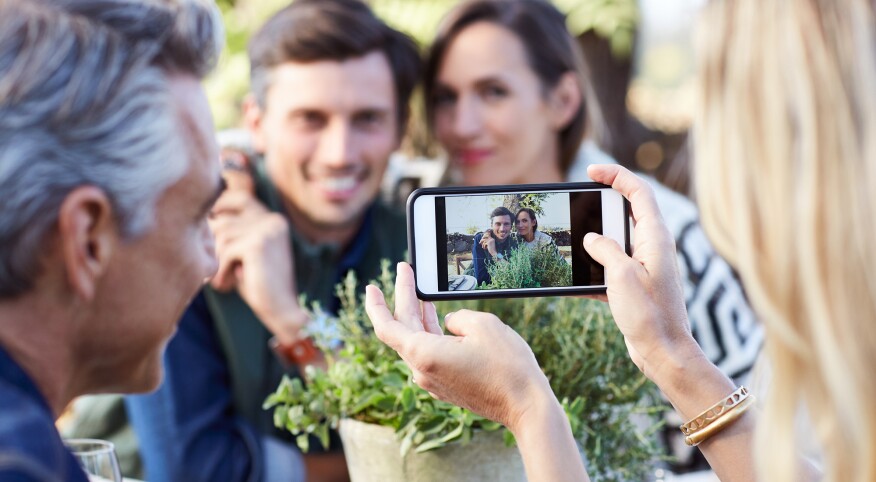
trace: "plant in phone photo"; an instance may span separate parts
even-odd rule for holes
[[[513,250],[507,260],[488,264],[487,269],[493,281],[489,284],[485,284],[479,289],[508,289],[554,287],[564,287],[572,285],[572,267],[559,253],[555,245],[546,245],[533,248],[521,246]]]
[[[492,473],[487,479],[524,480],[521,462],[510,433],[498,424],[456,406],[435,399],[415,384],[409,369],[396,353],[376,338],[364,309],[362,298],[356,294],[357,281],[351,274],[337,290],[341,303],[331,335],[314,335],[329,360],[327,370],[308,367],[305,381],[285,379],[265,403],[265,409],[274,409],[274,424],[293,433],[301,450],[308,451],[312,435],[325,447],[329,442],[329,428],[340,428],[353,480],[391,480],[385,473],[356,475],[353,460],[368,457],[369,465],[394,463],[400,472],[397,480],[455,480],[443,457],[453,457],[454,465],[463,463],[456,454],[468,454],[474,465],[493,463],[520,472],[515,476]],[[507,299],[437,303],[439,316],[463,308],[492,311],[527,340],[565,409],[594,481],[643,481],[652,470],[652,464],[664,456],[653,434],[659,427],[653,414],[663,408],[655,389],[629,360],[623,339],[604,303],[579,298],[539,298],[523,300]],[[383,292],[391,309],[394,303],[394,275],[386,264],[377,285]],[[363,446],[373,451],[391,442],[393,456],[355,453]],[[372,427],[363,443],[350,439],[354,427]],[[429,458],[438,465],[430,470],[422,467]],[[516,459],[518,465],[499,459],[509,454]],[[474,472],[478,469],[464,466],[458,473]],[[388,440],[378,440],[374,434],[378,429]],[[534,252],[520,255],[532,259],[541,255]],[[331,349],[341,342],[340,350]],[[315,317],[320,307],[313,307]]]

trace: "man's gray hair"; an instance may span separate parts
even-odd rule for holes
[[[183,176],[188,168],[187,128],[179,121],[167,85],[168,71],[203,77],[213,66],[223,43],[215,6],[199,0],[0,0],[0,298],[17,296],[31,289],[40,270],[39,259],[46,235],[55,227],[60,206],[72,189],[89,185],[102,189],[110,199],[122,235],[130,239],[146,233],[153,225],[155,204],[163,191]]]

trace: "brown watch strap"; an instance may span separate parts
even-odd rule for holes
[[[299,339],[290,344],[282,344],[276,337],[272,337],[268,342],[269,346],[274,353],[283,365],[288,368],[294,365],[303,366],[308,364],[317,359],[320,353],[312,338],[308,337]]]

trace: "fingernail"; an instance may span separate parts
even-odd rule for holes
[[[445,315],[444,319],[445,321],[449,318],[455,313],[453,312],[449,312]]]
[[[585,246],[589,246],[599,235],[596,233],[592,232],[585,234],[583,241]]]

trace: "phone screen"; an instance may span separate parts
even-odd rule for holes
[[[429,188],[416,190],[408,200],[409,243],[416,279],[418,296],[428,300],[528,296],[541,296],[605,292],[605,274],[602,266],[590,257],[583,247],[583,237],[591,231],[614,240],[629,252],[629,226],[628,205],[621,195],[609,186],[595,183],[564,183],[554,184]]]
[[[603,217],[602,194],[600,190],[570,192],[533,192],[500,194],[435,196],[436,246],[447,246],[446,262],[439,256],[438,268],[438,291],[502,290],[506,289],[588,287],[604,285],[604,268],[592,259],[583,248],[582,239],[587,232],[603,233]]]

